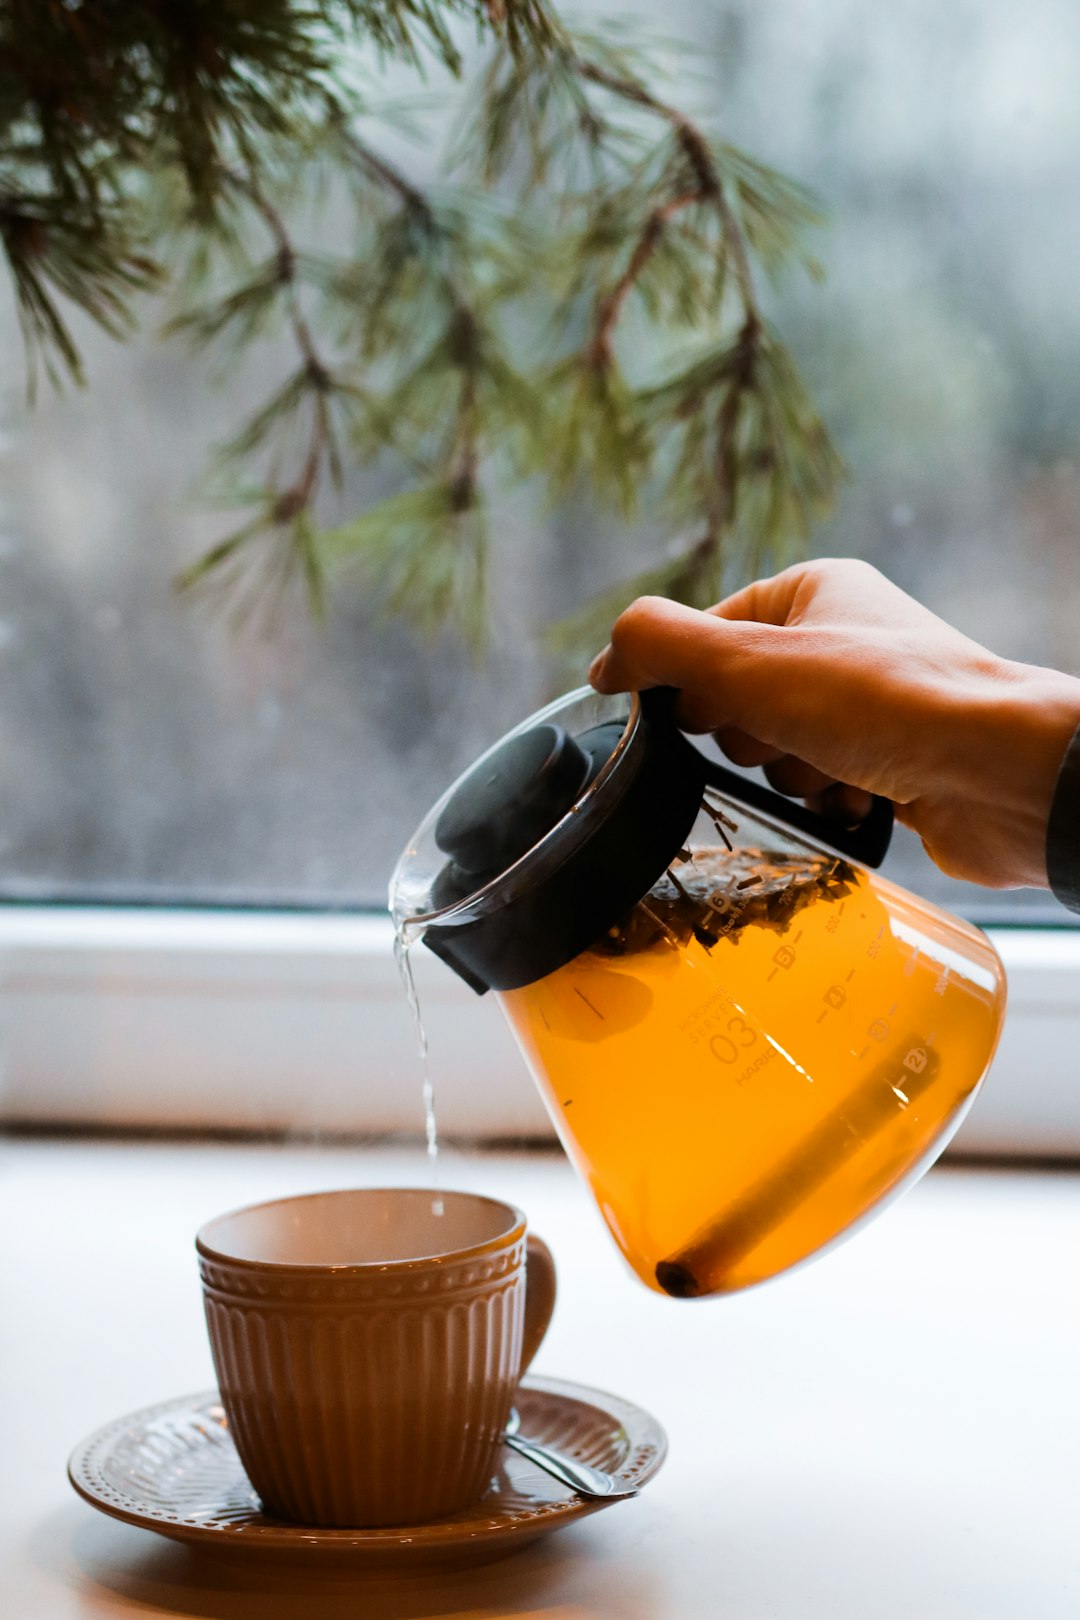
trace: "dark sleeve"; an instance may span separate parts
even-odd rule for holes
[[[1056,898],[1072,911],[1080,913],[1080,727],[1069,744],[1060,769],[1050,812],[1047,834],[1047,870],[1050,887]]]

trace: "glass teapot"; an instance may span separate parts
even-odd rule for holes
[[[679,1298],[724,1294],[767,1280],[819,1252],[912,1183],[942,1151],[970,1106],[995,1050],[1004,1014],[1004,973],[991,943],[976,929],[874,874],[892,835],[892,806],[879,798],[865,822],[848,829],[709,760],[676,728],[671,690],[605,698],[585,687],[532,716],[489,751],[437,802],[402,855],[391,882],[391,907],[401,938],[422,939],[477,992],[495,991],[563,1142],[625,1258],[647,1287]]]

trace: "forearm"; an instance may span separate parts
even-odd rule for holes
[[[950,819],[954,832],[957,820],[968,813],[967,841],[969,854],[985,863],[981,880],[999,886],[1048,887],[1048,828],[1060,771],[1071,741],[1080,723],[1080,680],[1053,670],[1002,661],[997,678],[973,683],[970,689],[951,693],[945,701],[952,712],[941,728],[954,755],[943,771],[943,780],[952,784]],[[925,809],[926,825],[921,827],[933,854],[933,801],[936,796],[931,788]],[[1080,819],[1071,827],[1061,825],[1058,838],[1070,836],[1080,846]]]

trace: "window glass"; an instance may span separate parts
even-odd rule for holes
[[[206,365],[153,337],[159,311],[147,310],[145,335],[124,349],[85,332],[89,393],[23,404],[15,314],[2,308],[6,369],[0,521],[0,891],[9,898],[379,906],[398,846],[436,793],[488,742],[551,694],[554,677],[539,640],[545,625],[647,559],[650,537],[585,509],[544,510],[527,490],[511,493],[495,515],[491,649],[480,665],[449,640],[430,642],[374,613],[355,586],[342,583],[322,626],[293,611],[276,625],[237,633],[204,599],[177,599],[173,576],[222,533],[222,520],[190,499],[210,446],[276,376],[274,351],[212,387]],[[1080,14],[1069,0],[960,0],[869,8],[860,0],[739,0],[723,5],[671,0],[665,26],[696,44],[676,96],[717,114],[730,138],[812,186],[830,217],[816,245],[826,282],[791,281],[772,300],[850,469],[834,519],[815,533],[818,553],[863,555],[964,630],[1006,655],[1078,671],[1080,492],[1080,304],[1075,285],[1080,252]],[[905,833],[889,861],[896,878],[980,919],[1069,921],[1046,896],[992,894],[947,882]],[[352,474],[341,499],[343,513],[385,491],[370,475]]]

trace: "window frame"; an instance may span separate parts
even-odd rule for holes
[[[394,961],[390,919],[375,912],[342,913],[25,905],[0,905],[0,1124],[12,1128],[227,1131],[384,1138],[421,1132],[420,1067],[416,1038]],[[990,1077],[953,1150],[976,1156],[1080,1159],[1080,929],[988,928],[1009,978],[1009,1018]],[[478,998],[431,954],[418,949],[413,960],[428,1033],[440,1128],[448,1139],[529,1141],[552,1139],[551,1126],[493,998]]]

